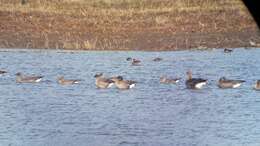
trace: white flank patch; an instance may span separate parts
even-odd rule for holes
[[[235,88],[237,88],[242,84],[240,83],[236,83],[238,84],[235,84],[231,87]]]
[[[174,81],[177,83],[180,81],[178,80]]]
[[[112,87],[114,84],[115,83],[110,83],[108,86],[108,88]]]
[[[37,79],[36,78],[35,82],[39,82],[43,79],[41,78]]]
[[[135,87],[135,84],[132,84],[128,87],[131,88]]]
[[[206,82],[200,82],[202,83],[198,83],[194,86],[198,89],[201,89],[205,84],[206,86]]]
[[[80,82],[78,81],[73,82],[76,84],[77,84]]]

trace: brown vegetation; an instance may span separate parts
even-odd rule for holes
[[[0,0],[0,47],[5,48],[43,48],[101,50],[175,50],[195,48],[247,47],[250,40],[259,42],[258,28],[241,1],[239,0],[139,0],[40,0],[36,1],[32,0],[16,0]]]

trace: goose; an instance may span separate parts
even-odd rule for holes
[[[239,88],[237,87],[241,86],[242,83],[246,81],[242,80],[236,80],[226,79],[225,77],[221,77],[218,82],[219,89],[220,88]]]
[[[7,73],[7,71],[1,70],[0,71],[0,75]]]
[[[36,83],[41,81],[43,77],[44,76],[26,76],[19,72],[17,73],[16,74],[16,82],[19,83]]]
[[[205,84],[206,86],[207,81],[206,79],[198,78],[192,78],[192,72],[190,71],[187,72],[188,78],[185,83],[187,88],[190,89],[201,89]]]
[[[69,79],[65,79],[64,76],[59,77],[57,78],[57,82],[62,85],[68,85],[77,84],[81,81],[79,80],[77,80],[73,79],[75,80]]]
[[[136,81],[128,80],[123,80],[123,77],[122,76],[119,76],[111,78],[115,83],[116,87],[119,89],[129,89],[135,87]]]
[[[232,51],[234,50],[225,48],[224,51],[224,53],[229,53],[234,52]]]
[[[131,61],[133,59],[131,57],[127,57],[126,60],[127,61]]]
[[[260,90],[260,80],[257,80],[256,85],[254,87],[255,90]]]
[[[141,61],[137,59],[133,58],[135,59],[132,59],[132,65],[136,66],[140,65]]]
[[[95,74],[95,76],[94,76],[96,80],[95,79],[95,84],[97,88],[105,89],[106,88],[110,88],[114,83],[115,82],[110,79],[103,77],[103,73],[98,73],[100,74]]]
[[[171,83],[175,84],[179,82],[181,78],[175,78],[171,79],[164,76],[160,77],[160,83],[167,84],[171,84]]]
[[[162,61],[162,58],[157,57],[152,60],[155,62]]]

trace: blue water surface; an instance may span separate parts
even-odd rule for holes
[[[44,50],[23,50],[19,49],[13,50],[2,49],[0,53],[0,69],[9,71],[8,73],[0,77],[0,146],[198,146],[260,146],[260,91],[251,90],[257,79],[260,79],[260,49],[235,49],[231,54],[225,53],[221,49],[208,51],[149,52],[94,51],[74,51]],[[122,74],[123,78],[134,80],[138,82],[135,88],[128,90],[119,90],[114,87],[110,89],[96,89],[94,75],[101,72],[108,77]],[[208,83],[203,90],[189,90],[185,88],[186,70],[192,70],[195,77],[200,77],[208,79]],[[223,76],[234,79],[243,79],[247,81],[238,89],[219,89],[216,85],[218,79]],[[27,74],[44,75],[43,81],[36,84],[19,84],[15,82],[15,75],[18,71]],[[56,83],[56,78],[63,74],[65,78],[82,80],[81,84],[70,86],[62,86]],[[181,82],[176,85],[159,84],[159,78],[163,75],[170,77],[182,77]],[[127,57],[133,57],[142,60],[141,66],[131,66],[130,62],[125,61]],[[160,57],[164,59],[158,63],[151,60],[156,57]]]

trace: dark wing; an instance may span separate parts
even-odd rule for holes
[[[193,78],[191,79],[186,81],[186,86],[189,88],[193,88],[197,85],[195,84],[206,82],[208,81],[206,79],[198,78]]]

